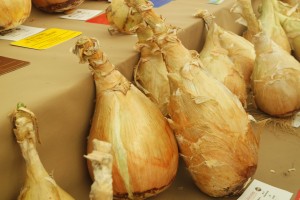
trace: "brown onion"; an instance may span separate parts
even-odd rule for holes
[[[78,6],[85,1],[83,0],[32,0],[33,5],[37,8],[41,10],[49,13],[53,13],[69,11],[76,8]]]

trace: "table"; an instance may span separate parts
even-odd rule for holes
[[[90,121],[93,113],[95,90],[93,80],[87,64],[80,64],[78,59],[70,51],[78,38],[75,38],[46,50],[36,50],[23,48],[9,45],[10,41],[0,40],[0,55],[28,61],[30,65],[12,72],[0,76],[0,100],[1,104],[0,115],[0,198],[7,200],[16,199],[25,179],[25,165],[18,145],[12,133],[12,126],[9,115],[20,101],[25,103],[37,116],[41,143],[37,148],[42,162],[48,172],[53,174],[54,178],[59,185],[77,199],[81,200],[88,199],[91,182],[86,165],[86,160],[83,156],[86,152],[86,143],[90,125]],[[293,134],[269,126],[262,129],[258,167],[255,178],[272,185],[296,193],[300,188],[300,173],[296,170],[288,176],[283,175],[286,170],[292,167],[297,168],[300,164],[299,156],[300,148],[299,129]],[[109,26],[59,18],[60,14],[47,14],[33,7],[31,15],[23,25],[45,28],[58,28],[82,31],[84,35],[97,38],[111,61],[131,81],[133,66],[138,62],[139,54],[133,48],[137,40],[136,35],[110,35],[107,30]],[[166,22],[182,28],[178,35],[182,42],[188,49],[201,50],[204,40],[204,25],[202,20],[192,17],[198,8],[206,8],[216,16],[216,21],[220,26],[239,34],[245,29],[233,21],[238,17],[229,12],[234,0],[226,0],[220,5],[207,4],[206,0],[175,0],[165,5],[154,9],[165,18]],[[182,161],[180,161],[179,171],[173,184],[167,190],[155,197],[149,198],[154,200],[213,199],[200,192],[193,183]],[[109,4],[105,1],[91,1],[87,0],[78,8],[89,9],[105,9]],[[269,171],[274,169],[276,174]],[[236,199],[235,196],[227,199]]]

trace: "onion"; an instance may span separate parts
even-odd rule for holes
[[[208,28],[208,31],[206,36],[205,43],[202,49],[199,54],[199,57],[203,64],[203,67],[212,74],[215,78],[223,83],[231,92],[237,96],[245,108],[247,105],[247,89],[245,80],[243,74],[244,74],[243,70],[245,66],[241,69],[237,66],[235,64],[228,55],[228,50],[223,47],[220,36],[224,32],[213,20],[213,16],[206,10],[200,10],[195,16],[203,18]],[[250,76],[245,79],[249,80]],[[252,50],[254,51],[254,47]]]
[[[261,28],[267,35],[269,37],[278,45],[289,53],[291,53],[291,47],[287,36],[279,21],[278,17],[275,13],[277,0],[262,0],[262,3],[260,15],[257,19],[254,13],[252,5],[251,0],[237,0],[237,6],[234,10],[237,12],[241,11],[240,7],[243,10],[241,14],[247,24],[247,30],[243,34],[244,37],[250,41],[252,40],[253,36],[259,32]]]
[[[258,108],[269,115],[279,117],[283,117],[291,115],[300,110],[300,63],[288,52],[276,43],[265,29],[261,27],[259,21],[255,16],[251,6],[251,2],[249,1],[238,0],[240,4],[244,17],[251,26],[247,26],[252,30],[252,41],[255,47],[256,57],[251,80],[251,86],[255,103]]]
[[[26,163],[27,174],[25,184],[22,189],[19,195],[18,200],[40,200],[44,199],[63,200],[74,200],[74,198],[72,197],[57,185],[55,181],[46,171],[42,164],[37,152],[36,147],[36,143],[39,142],[37,124],[36,118],[33,112],[26,108],[24,104],[19,104],[16,110],[13,112],[12,117],[14,125],[14,132],[17,141],[21,149],[24,158]]]
[[[293,56],[289,54],[280,47],[263,33],[259,33],[253,39],[257,56],[252,76],[252,86],[255,103],[260,110],[272,116],[282,117],[294,114],[295,112],[300,111],[300,64]]]
[[[29,16],[31,12],[31,0],[1,0],[0,3],[0,14],[1,12],[0,21],[0,32],[11,29],[15,28],[25,22],[25,21]]]
[[[125,34],[134,34],[135,32],[133,28],[142,21],[142,19],[139,13],[133,8],[128,6],[126,2],[123,0],[113,0],[109,6],[106,9],[107,18],[110,24],[109,32],[113,34],[119,32]]]
[[[178,38],[175,31],[164,23],[163,19],[155,13],[152,8],[147,7],[145,0],[131,0],[131,2],[140,13],[145,21],[152,29],[155,35],[155,40],[161,50],[167,67],[170,84],[170,91],[169,114],[171,118],[169,121],[175,131],[176,136],[179,146],[180,152],[191,175],[199,189],[208,195],[215,197],[222,197],[235,194],[240,193],[256,171],[258,159],[258,141],[253,132],[248,116],[239,100],[222,83],[211,76],[203,67],[198,56],[197,52],[186,49]]]
[[[84,0],[32,0],[33,5],[37,8],[45,12],[52,13],[56,13],[69,11],[74,9],[78,6],[84,2]]]
[[[138,88],[144,92],[153,102],[157,104],[163,114],[166,116],[168,112],[167,107],[169,101],[170,93],[169,83],[167,75],[168,74],[161,50],[153,39],[152,40],[153,34],[152,29],[144,23],[141,23],[138,27],[136,31],[139,40],[135,47],[140,51],[140,58],[138,63],[134,69],[134,81]]]
[[[112,170],[114,197],[122,199],[126,198],[133,199],[141,199],[155,195],[164,190],[173,182],[177,171],[178,163],[178,149],[176,141],[172,131],[168,123],[156,105],[124,77],[107,58],[100,48],[96,39],[84,37],[77,41],[76,45],[73,52],[79,56],[82,63],[88,61],[94,76],[96,88],[96,101],[95,110],[88,140],[88,152],[91,152],[93,148],[92,142],[94,138],[111,143],[112,147],[113,163],[113,168]],[[92,178],[93,174],[91,163],[88,161],[89,170]]]

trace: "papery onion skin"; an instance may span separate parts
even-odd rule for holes
[[[40,10],[41,10],[48,13],[57,13],[69,11],[74,9],[84,2],[86,0],[32,0],[33,5]]]
[[[93,149],[92,142],[94,138],[112,143],[113,166],[112,170],[113,176],[113,182],[114,198],[125,199],[143,199],[155,195],[164,190],[173,182],[177,171],[178,163],[178,147],[173,132],[168,123],[156,105],[138,89],[127,80],[109,61],[106,56],[99,48],[95,39],[91,39],[84,37],[77,42],[74,52],[80,57],[81,61],[89,61],[93,71],[96,88],[96,102],[94,115],[88,139],[88,153]],[[92,166],[88,163],[90,173],[93,178]]]
[[[94,180],[93,184],[92,184],[89,196],[90,200],[112,200],[113,198],[112,177],[112,162],[111,145],[110,143],[94,139],[93,142],[93,151],[87,155],[85,157],[91,161],[92,169],[93,167]]]
[[[0,3],[0,11],[1,15],[0,20],[0,32],[11,29],[15,28],[20,25],[24,23],[30,15],[32,6],[31,1],[32,0],[1,0]]]

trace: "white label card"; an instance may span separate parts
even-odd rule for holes
[[[60,16],[60,18],[70,19],[77,20],[87,20],[95,16],[104,12],[103,10],[95,10],[81,9],[77,9],[75,10],[71,13],[66,15]]]
[[[245,191],[238,199],[239,200],[290,200],[293,194],[285,190],[275,187],[254,179],[252,182]]]
[[[19,25],[19,26],[11,30],[13,31],[5,33],[2,36],[0,33],[0,39],[16,41],[20,40],[38,33],[46,29],[44,28],[39,28],[27,26],[21,25]]]

